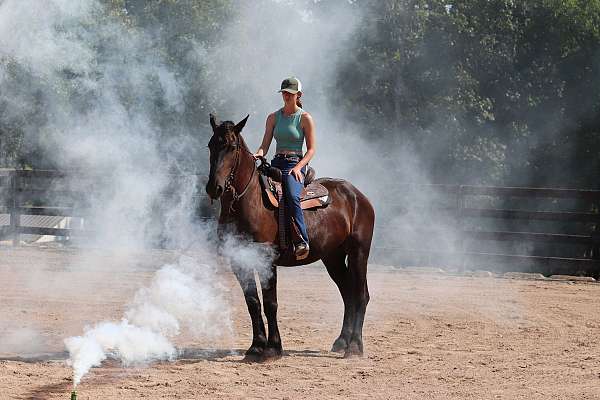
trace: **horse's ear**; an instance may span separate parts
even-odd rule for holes
[[[212,127],[213,130],[215,130],[217,126],[216,119],[215,115],[211,113],[210,114],[210,123]]]
[[[247,115],[244,119],[237,124],[234,129],[237,134],[238,134],[241,132],[245,125],[249,117],[249,115]]]

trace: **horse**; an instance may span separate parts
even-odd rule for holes
[[[253,339],[243,359],[253,362],[279,358],[284,354],[277,322],[277,266],[299,266],[322,260],[329,275],[338,288],[343,300],[344,313],[341,331],[331,348],[332,352],[343,353],[345,357],[362,356],[364,351],[362,332],[366,309],[370,297],[367,282],[367,265],[373,233],[375,217],[374,209],[367,197],[347,181],[339,179],[321,178],[316,180],[328,189],[331,202],[324,208],[304,210],[305,220],[310,238],[310,251],[308,257],[302,260],[280,254],[264,269],[270,273],[258,271],[268,329],[268,336],[263,322],[255,275],[248,273],[232,262],[232,270],[242,288],[252,325]],[[236,124],[231,121],[218,122],[211,113],[210,122],[213,132],[208,144],[210,155],[210,167],[209,178],[205,189],[211,200],[220,199],[221,204],[218,222],[219,231],[232,230],[248,237],[253,241],[276,248],[279,231],[277,210],[266,203],[263,197],[255,158],[247,146],[241,134],[249,115]]]

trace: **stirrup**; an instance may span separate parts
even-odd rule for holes
[[[294,246],[294,253],[297,261],[298,260],[302,260],[308,257],[310,249],[308,243],[302,242]]]

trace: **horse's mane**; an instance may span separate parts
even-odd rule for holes
[[[222,121],[221,123],[221,127],[222,126],[228,130],[233,130],[234,126],[235,128],[235,123],[233,121],[229,121],[230,120],[226,121]]]

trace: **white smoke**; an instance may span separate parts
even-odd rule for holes
[[[74,369],[73,380],[75,387],[79,384],[83,376],[94,366],[98,366],[110,354],[119,359],[126,365],[148,362],[158,360],[173,359],[176,355],[176,349],[165,336],[148,328],[135,326],[124,319],[120,322],[103,322],[86,331],[84,335],[65,339],[65,343],[70,355],[69,363]]]
[[[239,269],[242,275],[242,280],[254,279],[255,270],[260,278],[263,283],[270,278],[272,274],[271,266],[276,257],[276,253],[273,247],[267,244],[253,242],[241,236],[229,234],[224,237],[221,246],[220,252],[225,260],[231,265]]]
[[[190,257],[182,256],[176,264],[166,265],[156,272],[149,286],[139,290],[135,295],[131,305],[119,322],[104,321],[92,327],[86,327],[84,335],[68,338],[64,341],[70,357],[68,362],[73,368],[74,385],[78,385],[85,374],[94,366],[98,366],[109,356],[118,359],[125,365],[142,364],[159,360],[174,360],[179,353],[171,340],[185,329],[195,337],[214,338],[232,330],[229,310],[222,296],[224,292],[214,268],[196,262]]]
[[[0,119],[7,122],[19,117],[31,115],[22,127],[25,134],[25,143],[37,143],[43,148],[46,159],[62,171],[76,171],[74,178],[80,179],[85,173],[90,174],[93,185],[84,187],[77,179],[70,182],[67,189],[85,192],[88,203],[78,205],[85,209],[86,229],[94,232],[95,244],[103,247],[140,248],[149,244],[149,234],[161,231],[154,209],[165,203],[162,199],[171,180],[169,172],[178,170],[176,157],[167,157],[161,149],[167,146],[178,147],[186,144],[168,142],[163,139],[166,135],[155,112],[157,102],[176,113],[183,109],[183,88],[165,61],[148,45],[153,41],[143,30],[127,25],[122,18],[111,14],[107,5],[97,0],[47,0],[42,7],[37,0],[4,0],[0,5],[0,102],[5,105]],[[179,223],[186,227],[178,230],[176,236],[187,227],[185,220],[190,213],[172,212],[170,217],[179,216]],[[191,194],[183,184],[169,192],[180,192],[189,200]],[[187,207],[192,203],[188,201],[157,208]],[[18,65],[21,76],[15,78],[12,64]],[[14,86],[13,81],[28,81],[27,85]],[[168,134],[180,128],[171,126]],[[42,104],[38,110],[34,104]]]

